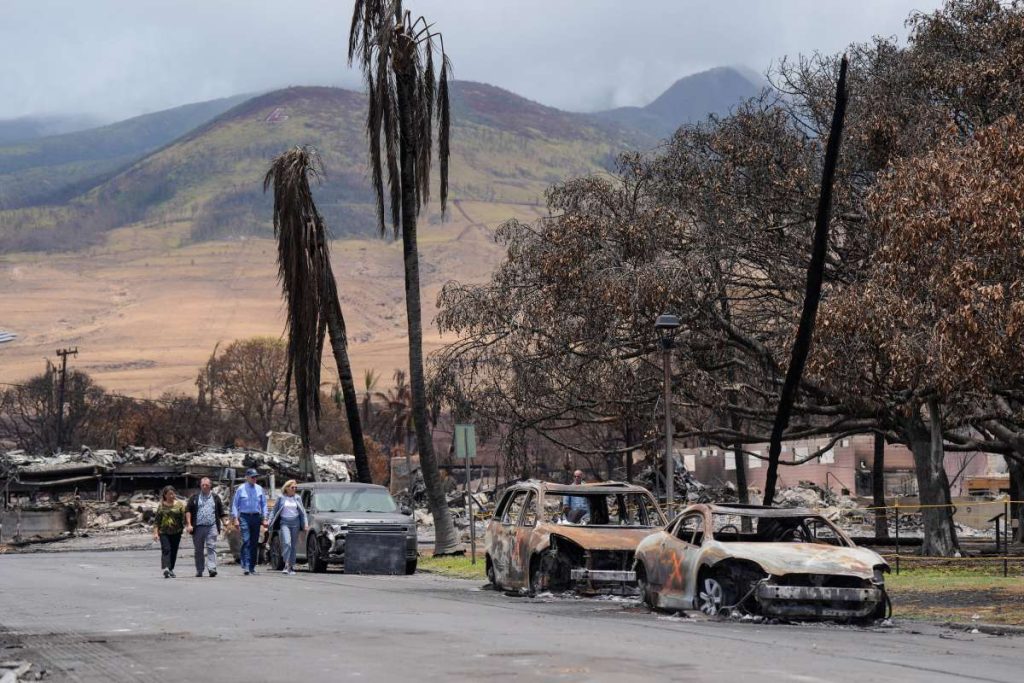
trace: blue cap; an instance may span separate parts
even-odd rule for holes
[[[245,475],[247,477],[257,477],[258,473],[256,469],[250,468],[246,470]]]

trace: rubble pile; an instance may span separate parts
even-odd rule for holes
[[[253,468],[265,475],[272,475],[278,487],[288,479],[300,479],[299,454],[294,448],[281,452],[240,449],[209,450],[175,453],[159,448],[127,447],[121,450],[83,448],[79,451],[48,456],[34,455],[21,450],[0,451],[0,493],[8,509],[8,524],[22,540],[64,537],[77,531],[136,531],[149,527],[159,503],[157,492],[166,482],[179,486],[179,497],[198,487],[199,479],[207,475],[215,482],[214,491],[227,503],[230,499],[230,486],[240,481],[246,469]],[[350,481],[349,465],[354,462],[354,455],[316,455],[315,460],[320,481]],[[32,514],[49,525],[37,532],[22,531],[21,521]]]
[[[35,681],[42,680],[46,675],[46,671],[41,669],[33,670],[33,666],[31,662],[18,660],[12,661],[4,661],[0,660],[0,683],[18,683],[24,681]]]
[[[697,480],[693,475],[677,457],[673,474],[674,490],[677,497],[686,499],[687,503],[702,503],[713,502],[718,503],[737,502],[735,488],[730,482],[719,488],[710,487]],[[648,465],[639,471],[634,479],[635,482],[653,492],[663,490],[664,477],[660,468],[653,465]]]

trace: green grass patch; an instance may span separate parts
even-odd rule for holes
[[[1012,563],[1008,577],[1003,577],[1001,565],[951,567],[946,566],[905,569],[898,575],[892,574],[886,578],[886,584],[893,603],[894,615],[898,618],[971,623],[976,621],[1003,624],[1024,624],[1024,584],[1019,563]]]
[[[486,582],[485,563],[483,558],[478,558],[475,564],[472,565],[470,556],[444,556],[442,557],[420,557],[418,564],[418,570],[423,572],[434,573],[454,578],[481,580]]]

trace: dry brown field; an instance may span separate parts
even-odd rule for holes
[[[184,223],[133,226],[112,232],[104,246],[81,252],[61,254],[12,254],[0,256],[0,328],[18,334],[16,341],[0,345],[0,382],[17,382],[40,372],[57,348],[78,346],[79,355],[71,364],[90,373],[104,388],[138,397],[156,397],[167,391],[193,393],[196,375],[216,345],[255,335],[281,336],[284,328],[283,310],[276,276],[275,243],[268,238],[182,244],[191,226]],[[387,384],[394,369],[408,366],[401,243],[370,238],[335,241],[332,256],[351,342],[350,355],[359,381],[364,369],[377,369]],[[423,306],[425,353],[436,349],[444,342],[433,324],[437,293],[447,280],[483,282],[501,258],[502,248],[492,240],[493,229],[507,218],[533,219],[539,214],[535,207],[466,202],[454,207],[444,225],[421,225],[420,239]],[[324,381],[337,379],[332,359],[325,362]]]

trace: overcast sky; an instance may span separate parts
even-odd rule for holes
[[[326,84],[358,87],[360,81],[344,62],[352,0],[0,0],[0,119],[43,113],[85,113],[111,120],[201,100],[292,85]],[[762,72],[778,57],[816,51],[834,52],[875,35],[905,36],[904,19],[913,10],[932,11],[941,0],[541,0],[406,0],[406,8],[426,15],[443,33],[458,79],[485,81],[552,106],[581,111],[647,103],[678,78],[715,66],[740,65]]]

